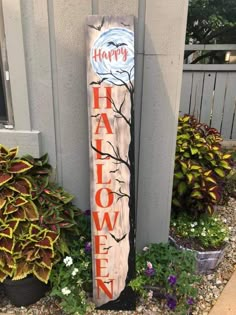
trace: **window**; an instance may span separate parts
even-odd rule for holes
[[[0,2],[0,124],[8,126],[13,124],[13,119],[11,101],[10,85],[9,76],[7,57],[5,39],[5,35],[3,19],[2,2],[1,0]]]

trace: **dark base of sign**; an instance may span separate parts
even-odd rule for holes
[[[127,311],[131,310],[135,310],[136,306],[136,295],[134,291],[133,291],[131,287],[126,287],[121,293],[118,299],[109,302],[97,308],[99,310],[127,310]]]

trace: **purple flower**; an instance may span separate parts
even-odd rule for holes
[[[144,274],[150,277],[155,275],[155,269],[153,268],[147,268],[144,273],[146,273]]]
[[[171,286],[174,286],[176,283],[177,279],[175,275],[171,275],[168,277],[168,281]]]
[[[170,310],[174,310],[175,309],[177,304],[176,299],[171,296],[170,295],[167,299],[167,305]]]
[[[87,216],[91,216],[91,211],[92,210],[88,209],[84,211],[84,215]]]
[[[145,273],[145,275],[149,276],[153,276],[155,273],[155,269],[153,267],[152,263],[148,261],[147,262],[147,267],[144,273]]]
[[[87,253],[91,253],[91,242],[86,242],[85,245],[85,252]]]
[[[187,300],[187,304],[189,305],[193,305],[194,303],[194,299],[191,297],[190,296]]]

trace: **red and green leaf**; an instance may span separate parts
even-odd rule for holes
[[[12,204],[16,207],[21,206],[28,202],[25,198],[21,197],[17,197],[19,198],[16,198],[14,202]]]
[[[39,241],[35,244],[35,246],[46,249],[51,249],[52,251],[53,247],[53,243],[52,241],[49,237],[45,237],[45,238]]]
[[[0,241],[0,250],[6,251],[7,252],[11,254],[13,253],[14,244],[15,244],[14,240],[9,238],[1,238]]]
[[[6,203],[7,199],[5,198],[0,197],[0,209],[2,209]]]
[[[24,278],[31,273],[32,273],[32,268],[30,263],[29,263],[24,259],[23,258],[20,262],[18,261],[17,261],[15,270],[13,276],[12,280],[19,280]]]
[[[53,259],[52,251],[44,249],[45,250],[41,249],[40,250],[41,263],[42,265],[43,266],[50,269],[52,268],[52,257]]]
[[[0,155],[4,156],[8,155],[9,151],[8,149],[1,144],[0,145]]]
[[[47,233],[47,237],[49,237],[51,239],[52,243],[56,242],[59,236],[58,233],[52,231],[48,231]]]
[[[8,186],[9,188],[19,193],[24,196],[30,196],[31,194],[31,190],[32,186],[30,182],[27,178],[21,177],[16,180],[12,184]]]
[[[17,229],[19,222],[19,220],[11,219],[12,220],[8,220],[7,223],[12,230],[13,232]]]
[[[1,171],[0,174],[0,186],[4,185],[5,184],[10,181],[13,177],[13,175],[11,174],[5,173]]]
[[[13,234],[12,228],[8,227],[4,228],[1,228],[0,231],[0,237],[4,237],[9,238],[11,239]]]
[[[32,201],[28,201],[28,202],[24,204],[21,208],[24,210],[26,219],[30,221],[34,221],[39,220],[39,214],[36,206],[34,202]]]
[[[51,269],[49,269],[39,265],[40,264],[35,264],[33,268],[33,274],[41,281],[47,284],[48,282],[51,271]]]
[[[8,274],[4,272],[4,269],[0,268],[0,282],[3,282],[8,276]]]
[[[12,219],[21,221],[25,221],[26,218],[24,210],[22,208],[18,208],[18,210],[12,214],[11,220]]]
[[[14,157],[15,158],[18,153],[18,147],[16,147],[11,149],[10,149],[8,154],[7,157],[8,159],[9,157],[11,161]]]
[[[18,208],[13,206],[13,205],[9,203],[5,208],[4,213],[6,215],[16,212],[18,209]]]
[[[22,160],[14,160],[16,161],[12,161],[9,168],[8,167],[8,172],[13,173],[22,173],[27,171],[33,167],[33,165],[26,161]]]

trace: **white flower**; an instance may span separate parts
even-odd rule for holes
[[[144,247],[143,250],[144,251],[148,251],[150,249],[148,247]]]
[[[204,224],[204,222],[202,220],[201,223],[202,227]]]
[[[66,266],[68,267],[72,265],[73,263],[73,259],[71,257],[67,256],[66,256],[63,261]]]
[[[195,227],[196,225],[197,227],[198,223],[196,221],[193,223]]]
[[[230,238],[226,237],[225,236],[224,241],[228,241],[229,239]]]
[[[78,286],[81,286],[82,285],[82,281],[83,280],[79,279],[77,281]]]
[[[193,232],[196,230],[193,228],[191,228],[190,231]]]
[[[225,228],[223,228],[222,227],[221,232],[225,232]]]
[[[153,297],[153,291],[151,289],[148,293],[148,300],[151,300]]]
[[[152,263],[148,261],[147,263],[147,267],[148,269],[152,269],[153,268]]]
[[[206,233],[204,231],[200,234],[203,236],[206,236]]]
[[[63,287],[61,291],[63,295],[69,295],[71,292],[71,290],[66,287],[64,289]]]
[[[227,219],[225,217],[222,221],[225,223],[227,223]]]
[[[176,226],[176,222],[173,222],[172,225],[175,226]]]
[[[78,268],[74,268],[72,272],[72,273],[73,278],[78,272],[79,271]]]
[[[190,224],[192,228],[193,227],[196,225],[193,223]]]

